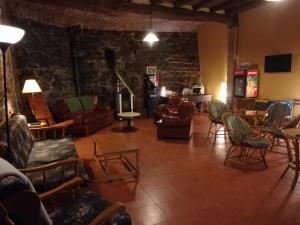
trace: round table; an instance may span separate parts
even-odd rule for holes
[[[121,131],[126,132],[132,132],[137,130],[138,129],[132,126],[131,125],[131,121],[136,118],[141,116],[141,114],[137,112],[121,112],[123,113],[118,113],[118,117],[122,119],[127,120],[127,127],[122,128]]]

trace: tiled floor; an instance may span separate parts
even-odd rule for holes
[[[224,166],[223,162],[226,150],[229,145],[229,139],[219,138],[213,145],[213,139],[206,137],[209,124],[207,114],[195,115],[194,134],[190,141],[156,140],[156,129],[151,120],[141,119],[134,121],[138,131],[126,134],[128,140],[136,142],[141,147],[141,155],[140,159],[141,173],[137,180],[131,179],[109,183],[105,183],[102,171],[94,160],[91,137],[81,138],[75,142],[80,156],[86,161],[93,179],[87,187],[96,191],[112,201],[120,201],[126,204],[127,209],[133,218],[135,225],[240,225],[293,225],[300,224],[300,183],[293,193],[289,195],[289,189],[293,175],[291,171],[280,181],[279,177],[287,164],[287,156],[274,153],[267,154],[268,169],[262,170],[254,170],[244,174],[240,169],[229,166]],[[115,122],[112,126],[102,129],[97,133],[112,133],[111,129],[120,125],[120,122]]]

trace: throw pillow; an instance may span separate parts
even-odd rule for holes
[[[83,97],[79,97],[80,101],[82,106],[85,111],[93,110],[95,107],[95,105],[92,97],[90,96],[81,96]]]
[[[83,108],[78,98],[76,97],[72,97],[64,100],[66,101],[66,102],[68,106],[70,111],[72,112],[76,112],[84,110],[83,109]]]

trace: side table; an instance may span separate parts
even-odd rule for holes
[[[94,157],[95,159],[103,170],[105,175],[106,181],[108,182],[113,180],[131,176],[137,177],[139,174],[139,158],[140,150],[138,146],[134,143],[129,141],[127,137],[123,135],[119,134],[118,135],[93,135],[94,151]],[[113,174],[110,165],[110,161],[118,161],[122,163],[127,171],[121,173]],[[134,160],[129,158],[130,155],[136,159]]]
[[[141,114],[137,112],[121,112],[123,113],[118,113],[118,117],[123,118],[121,119],[127,120],[127,127],[122,128],[120,131],[123,132],[133,132],[137,130],[137,128],[136,128],[131,125],[131,121],[135,119],[136,118],[141,116]]]

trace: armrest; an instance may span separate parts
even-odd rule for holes
[[[163,116],[162,121],[160,125],[163,127],[178,127],[189,126],[191,121],[191,117],[186,117],[182,118],[178,117],[166,116],[168,117],[164,117]]]
[[[42,201],[55,196],[57,194],[64,191],[80,185],[82,184],[82,179],[79,177],[75,177],[70,180],[65,182],[57,187],[54,188],[50,190],[43,193],[39,194],[39,196]]]
[[[121,213],[125,212],[125,206],[121,203],[116,203],[111,206],[107,208],[103,211],[94,219],[88,224],[91,225],[101,225],[107,220],[114,214],[117,213]]]
[[[49,127],[61,129],[65,129],[66,128],[74,123],[74,120],[68,120],[58,123],[55,124]]]
[[[30,168],[20,169],[19,170],[24,173],[26,174],[26,173],[43,172],[59,167],[67,165],[74,164],[77,166],[78,164],[82,162],[82,160],[78,159],[65,159],[67,160],[62,160],[55,162],[40,166]]]

